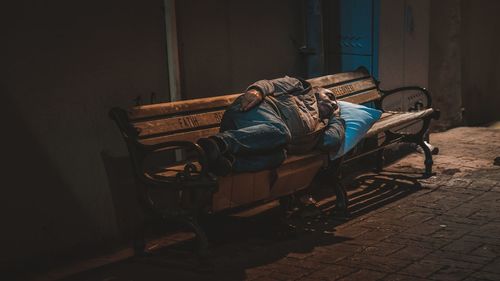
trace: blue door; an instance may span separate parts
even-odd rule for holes
[[[351,71],[362,66],[368,69],[373,76],[378,77],[378,43],[379,9],[380,0],[340,0],[339,40],[340,48],[340,71]]]

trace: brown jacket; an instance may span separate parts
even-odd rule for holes
[[[272,80],[260,80],[249,86],[248,89],[256,89],[263,93],[265,100],[275,107],[277,111],[291,132],[292,138],[288,149],[292,152],[297,153],[309,151],[317,144],[323,133],[333,112],[329,113],[320,112],[319,102],[329,102],[334,112],[338,106],[336,101],[327,100],[322,100],[318,93],[326,90],[322,88],[313,87],[306,81],[301,79],[285,76],[285,77]]]

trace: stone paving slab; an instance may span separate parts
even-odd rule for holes
[[[493,164],[494,159],[500,155],[500,130],[491,128],[468,128],[464,127],[431,135],[431,143],[440,148],[440,154],[434,157],[436,175],[422,180],[420,173],[423,168],[423,155],[415,153],[386,167],[381,174],[365,173],[347,180],[351,202],[350,210],[354,216],[348,220],[339,220],[329,213],[333,200],[323,200],[323,214],[318,217],[294,220],[298,235],[284,239],[276,239],[272,234],[273,226],[276,222],[276,213],[272,211],[248,218],[225,218],[219,229],[208,231],[212,241],[212,269],[207,272],[200,271],[181,248],[167,247],[158,250],[148,259],[132,258],[68,277],[64,280],[90,281],[97,280],[115,281],[124,280],[452,280],[500,280],[500,167]]]

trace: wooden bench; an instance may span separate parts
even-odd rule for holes
[[[218,178],[206,172],[207,166],[203,150],[195,143],[199,138],[209,136],[218,132],[221,119],[225,108],[241,94],[237,94],[139,106],[128,109],[113,108],[110,112],[110,116],[117,124],[127,145],[137,184],[139,200],[146,211],[156,217],[167,221],[176,220],[189,225],[198,236],[200,245],[200,253],[204,253],[207,246],[207,239],[195,219],[200,212],[218,212],[258,204],[285,197],[308,187],[317,173],[323,169],[332,169],[332,178],[337,177],[340,165],[369,153],[378,152],[379,161],[377,166],[382,167],[384,147],[397,142],[410,142],[421,146],[425,155],[425,174],[430,175],[432,171],[432,154],[424,139],[431,119],[439,119],[439,112],[431,108],[431,98],[427,90],[419,87],[407,87],[386,91],[379,89],[377,81],[363,68],[356,71],[325,76],[308,80],[312,85],[327,88],[334,92],[338,99],[359,104],[370,103],[384,112],[381,119],[369,130],[365,138],[375,140],[376,147],[359,154],[351,153],[333,162],[329,160],[327,154],[316,151],[303,155],[290,155],[278,169],[249,173],[234,173],[227,176]],[[413,111],[398,112],[387,110],[388,98],[402,92],[411,92],[403,97],[412,102]],[[346,213],[348,204],[347,192],[335,179],[336,205],[337,213]],[[159,207],[151,195],[152,190],[167,190],[173,198],[167,207]],[[147,164],[148,159],[166,151],[171,151],[170,157],[162,155],[163,163]],[[143,235],[140,230],[135,240],[135,251],[139,253],[144,249]],[[418,127],[416,132],[406,132],[409,126]]]

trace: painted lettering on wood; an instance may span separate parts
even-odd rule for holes
[[[135,126],[139,133],[139,136],[155,135],[181,131],[214,126],[219,126],[220,122],[221,122],[224,111],[214,111],[212,112],[202,113],[190,115],[173,117],[147,121],[139,122],[135,123]]]
[[[355,91],[354,88],[350,83],[349,85],[339,86],[331,89],[332,92],[338,97],[351,93]]]
[[[341,85],[329,88],[335,95],[336,97],[340,97],[348,95],[357,92],[373,89],[376,87],[372,79],[370,77],[369,79],[365,79],[360,81],[353,82],[348,84]]]

